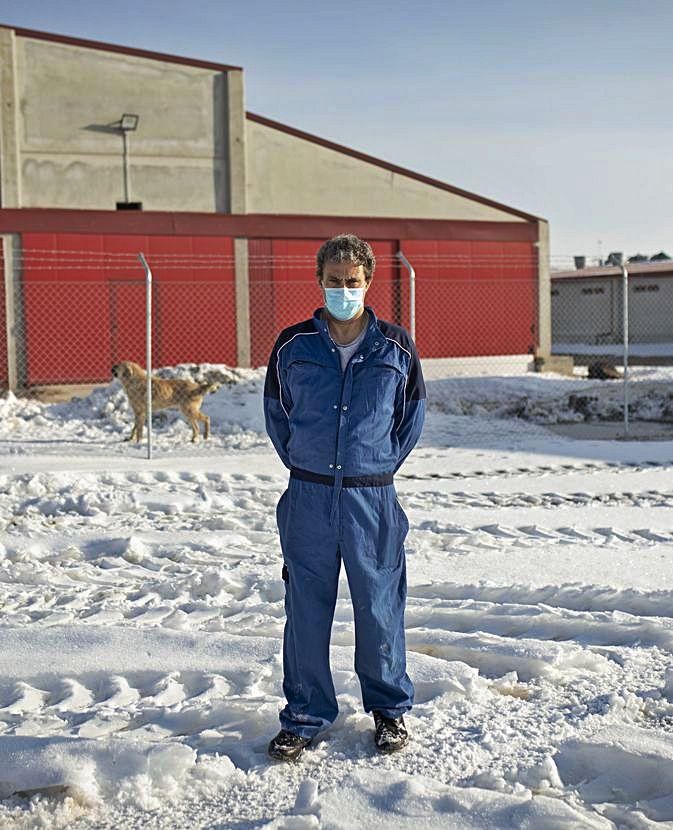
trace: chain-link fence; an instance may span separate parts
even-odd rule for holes
[[[622,417],[626,434],[634,420],[667,422],[673,420],[673,394],[671,390],[673,368],[673,268],[666,264],[648,265],[642,266],[604,267],[552,274],[551,302],[552,320],[552,350],[555,355],[572,359],[577,374],[585,372],[589,379],[621,381],[620,401],[613,394],[612,417]],[[596,402],[589,397],[577,402],[589,418]],[[606,391],[603,403],[610,397]]]
[[[4,384],[17,394],[38,396],[66,394],[73,388],[110,382],[112,365],[124,360],[145,365],[147,353],[146,275],[136,253],[104,254],[93,252],[26,249],[13,258],[11,275],[5,274],[4,310],[8,325],[3,326]],[[200,264],[198,255],[188,261],[182,257],[165,258],[158,255],[152,294],[151,346],[154,366],[170,366],[186,362],[236,364],[235,292],[233,258],[218,260],[216,268]]]
[[[209,431],[200,409],[205,394],[232,379],[231,366],[265,367],[279,331],[309,316],[323,303],[315,271],[315,243],[306,243],[306,253],[283,253],[249,241],[243,262],[237,261],[231,239],[217,242],[217,250],[180,252],[144,251],[151,274],[151,302],[147,304],[148,284],[138,251],[59,250],[37,247],[5,248],[3,310],[0,374],[1,384],[22,399],[51,402],[86,396],[117,377],[126,393],[131,411],[124,412],[131,437],[140,438],[149,400],[157,412],[170,407],[181,411],[196,437]],[[538,265],[530,249],[515,255],[499,253],[418,255],[404,264],[391,244],[377,251],[377,268],[365,301],[379,317],[412,330],[429,378],[455,374],[517,374],[531,368],[538,337]],[[150,364],[155,378],[150,395],[145,368]]]
[[[537,262],[530,251],[510,255],[482,253],[470,256],[446,253],[409,255],[406,265],[397,251],[381,252],[375,248],[377,261],[376,274],[365,299],[380,318],[399,324],[413,333],[420,354],[427,366],[438,365],[438,371],[453,373],[488,373],[525,370],[531,364],[538,338],[538,293]],[[322,300],[315,274],[315,255],[277,255],[264,258],[253,247],[249,261],[252,365],[265,364],[276,336],[281,329],[311,315]]]
[[[613,365],[622,366],[626,355],[632,365],[673,365],[673,269],[659,268],[648,273],[643,269],[633,274],[627,265],[624,273],[618,268],[604,269],[589,276],[553,275],[551,293],[553,350],[555,354],[572,356],[576,364],[593,367]]]
[[[0,327],[0,385],[22,398],[53,401],[81,396],[117,377],[123,383],[121,363],[138,365],[137,398],[148,397],[139,380],[148,362],[147,273],[126,239],[126,251],[60,250],[34,247],[4,248],[3,267],[5,292],[0,292],[0,311],[7,324]],[[284,252],[250,239],[242,261],[236,258],[232,239],[208,243],[207,250],[145,251],[152,274],[150,363],[158,378],[191,382],[151,393],[166,396],[157,405],[200,410],[191,403],[213,386],[231,380],[234,366],[264,367],[280,330],[310,316],[323,302],[315,271],[315,243],[305,243],[306,252]],[[520,374],[531,369],[541,340],[538,268],[533,249],[516,253],[498,252],[410,254],[405,264],[392,244],[377,252],[377,269],[366,299],[378,315],[413,332],[428,377]],[[565,359],[565,369],[579,376],[625,380],[624,365],[673,365],[673,277],[661,263],[647,272],[631,273],[627,281],[619,268],[587,273],[552,273],[550,304],[552,355]],[[208,429],[202,419],[182,408],[195,433]]]
[[[124,360],[146,365],[146,277],[136,252],[62,251],[26,247],[13,258],[11,278],[5,274],[5,301],[12,312],[3,328],[4,384],[20,395],[57,395],[59,390],[108,382],[113,365]],[[153,276],[151,344],[153,366],[162,367],[186,363],[240,365],[243,350],[251,367],[266,365],[275,338],[283,328],[309,316],[323,301],[315,273],[315,255],[262,255],[251,246],[246,265],[247,300],[242,314],[234,253],[146,254]],[[366,298],[378,316],[414,331],[420,355],[428,361],[441,361],[454,371],[505,371],[511,366],[524,370],[532,360],[537,340],[537,272],[532,258],[424,256],[415,261],[415,290],[408,270],[393,253],[378,255],[376,273]]]

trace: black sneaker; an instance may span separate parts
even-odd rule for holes
[[[283,729],[270,742],[268,748],[268,753],[270,757],[276,760],[289,761],[295,761],[299,759],[305,747],[311,743],[312,738],[305,738]]]
[[[409,736],[402,715],[398,718],[389,718],[385,716],[380,712],[375,710],[373,713],[376,729],[375,734],[375,743],[378,750],[384,753],[391,753],[402,749],[409,742]]]

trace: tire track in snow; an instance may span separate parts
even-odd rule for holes
[[[572,464],[548,465],[537,465],[480,470],[464,472],[460,471],[455,471],[443,473],[398,473],[398,479],[431,481],[505,478],[569,475],[580,473],[618,472],[623,469],[632,472],[645,472],[653,469],[673,467],[673,461],[647,461],[645,462],[589,462]]]
[[[575,643],[582,646],[659,648],[673,653],[673,618],[644,618],[623,612],[595,611],[576,611],[557,606],[553,607],[542,604],[526,604],[509,602],[493,603],[477,599],[427,604],[415,596],[407,608],[406,621],[409,629],[436,629],[454,634],[487,635],[505,639],[530,639],[545,641]]]
[[[260,541],[265,542],[270,534],[275,534],[275,505],[285,482],[277,477],[265,475],[247,475],[132,473],[82,477],[58,482],[58,487],[44,474],[3,478],[0,482],[0,495],[6,495],[0,510],[0,528],[23,531],[32,524],[53,526],[66,521],[75,526],[104,524],[108,527],[112,519],[136,530],[146,527],[241,531],[252,539],[251,531],[261,531]],[[651,489],[640,491],[606,492],[589,493],[584,491],[528,493],[519,491],[514,493],[410,490],[401,494],[405,504],[413,509],[462,508],[484,509],[581,507],[673,507],[673,491]],[[646,528],[636,533],[657,541]],[[437,481],[453,477],[437,474]],[[577,472],[577,465],[571,465],[569,472]],[[668,541],[666,534],[659,541]]]
[[[463,549],[499,549],[510,546],[527,547],[537,545],[544,541],[545,545],[564,545],[580,543],[603,547],[612,545],[649,546],[656,543],[673,544],[673,530],[665,530],[644,528],[629,530],[608,526],[579,529],[575,527],[563,526],[553,528],[532,524],[513,527],[498,522],[471,527],[454,523],[443,523],[430,519],[412,523],[410,535],[410,545],[416,542],[422,534],[429,533],[440,537],[438,546],[445,550],[449,549],[458,552]]]
[[[403,494],[404,501],[409,507],[428,508],[463,508],[468,507],[492,509],[505,509],[513,507],[537,507],[552,508],[561,506],[582,507],[596,506],[615,507],[673,507],[673,492],[664,492],[657,490],[648,490],[641,492],[629,492],[590,493],[579,491],[570,493],[548,492],[537,494],[530,494],[525,492],[497,493],[492,491],[472,493],[461,491],[445,493],[434,491],[411,491]]]
[[[60,734],[86,738],[97,738],[122,732],[140,735],[144,732],[153,740],[190,734],[219,726],[238,709],[249,709],[251,704],[243,698],[261,699],[268,695],[275,697],[279,691],[271,664],[262,667],[259,671],[220,673],[194,671],[162,673],[149,671],[126,674],[86,674],[75,676],[31,678],[31,682],[19,681],[0,683],[0,735],[30,735]]]
[[[467,584],[447,582],[442,583],[435,582],[426,584],[412,584],[408,586],[408,601],[468,604],[475,602],[514,607],[528,606],[557,609],[561,613],[565,611],[588,612],[616,612],[615,618],[621,615],[644,617],[673,617],[673,590],[665,589],[650,591],[634,588],[616,588],[600,585],[567,584],[561,585],[551,584],[539,587],[528,585],[511,585]]]

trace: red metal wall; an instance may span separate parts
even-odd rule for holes
[[[186,362],[236,363],[235,293],[232,239],[227,237],[155,236],[108,234],[25,233],[22,237],[23,257],[23,306],[27,359],[27,384],[96,382],[109,379],[111,364],[124,358],[145,364],[145,294],[143,270],[133,257],[141,250],[147,255],[155,279],[153,303],[154,331],[153,364],[157,366]],[[128,255],[115,260],[114,254]]]
[[[0,388],[6,388],[8,384],[7,340],[6,339],[6,316],[5,293],[4,268],[4,254],[3,247],[0,243]]]
[[[416,340],[421,357],[440,357],[521,354],[531,351],[536,341],[537,281],[537,263],[536,250],[530,242],[518,242],[401,240],[400,245],[416,271]]]
[[[371,241],[377,258],[376,275],[366,299],[380,317],[408,327],[410,323],[408,273],[394,258],[398,249],[403,250],[416,271],[416,339],[421,357],[450,357],[530,353],[536,341],[537,279],[537,259],[535,247],[529,242],[394,240]],[[315,255],[322,239],[286,240],[257,239],[249,242],[250,268],[252,361],[254,366],[266,363],[276,335],[282,328],[309,316],[321,301],[314,271]]]
[[[252,366],[266,365],[276,337],[282,329],[311,316],[316,307],[323,305],[315,271],[315,258],[324,239],[249,239],[249,262]],[[367,303],[374,308],[379,317],[397,322],[400,317],[400,293],[398,265],[393,258],[397,248],[397,241],[369,240],[377,258],[376,276],[367,296]]]
[[[145,363],[145,314],[144,273],[136,259],[137,251],[145,252],[154,274],[154,366],[191,362],[236,363],[236,306],[233,237],[176,227],[174,233],[125,233],[121,229],[92,226],[90,232],[66,233],[71,216],[57,217],[62,226],[47,234],[27,228],[23,234],[23,294],[28,384],[71,383],[109,380],[111,364],[123,358]],[[416,269],[416,336],[421,357],[443,357],[526,353],[536,343],[537,257],[530,228],[525,228],[528,241],[518,225],[505,229],[507,241],[486,241],[483,236],[500,230],[447,225],[443,239],[420,239],[426,223],[408,230],[415,238],[396,238],[395,227],[381,231],[391,237],[375,239],[355,228],[372,243],[377,259],[376,275],[367,299],[380,317],[409,327],[408,275],[394,255],[402,249]],[[293,239],[290,227],[279,228],[278,236],[248,239],[252,365],[265,365],[279,330],[309,316],[322,301],[315,274],[315,254],[326,236],[309,225],[311,236]],[[0,330],[0,385],[7,376],[4,324]],[[4,299],[0,280],[0,321],[4,321]],[[128,217],[105,217],[105,222],[118,222]],[[455,239],[458,229],[473,239]],[[144,221],[157,224],[159,220],[144,216]],[[39,228],[39,217],[28,217]]]

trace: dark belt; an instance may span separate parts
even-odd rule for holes
[[[377,487],[391,485],[393,482],[393,472],[375,475],[349,476],[343,477],[341,486],[345,488],[362,487]],[[319,474],[293,467],[290,472],[290,477],[299,480],[331,486],[336,482],[333,476]]]

